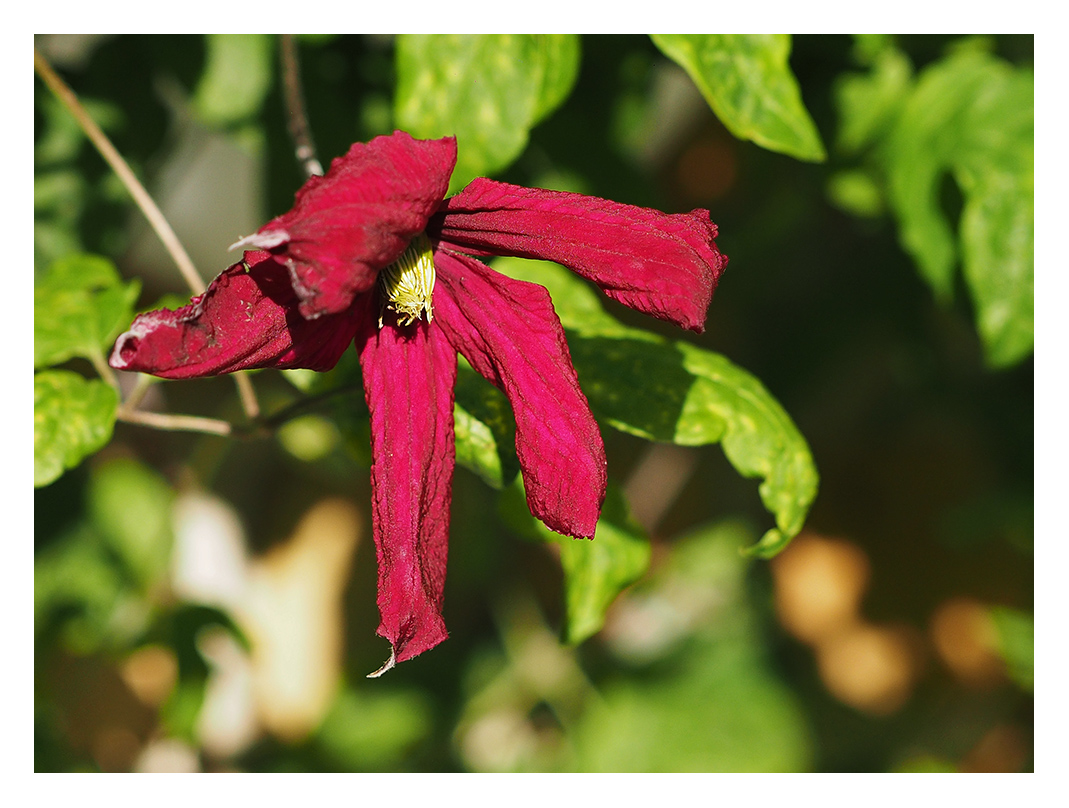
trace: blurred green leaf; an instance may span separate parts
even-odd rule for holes
[[[618,429],[647,439],[692,446],[720,442],[729,461],[743,477],[763,477],[759,490],[764,506],[775,515],[777,527],[769,530],[751,551],[762,557],[774,556],[799,532],[817,492],[818,476],[808,445],[784,410],[756,378],[720,355],[696,347],[685,341],[667,341],[654,334],[625,326],[603,310],[594,289],[559,265],[500,258],[493,266],[507,275],[545,285],[550,291],[557,312],[567,332],[570,351],[583,390],[596,417]]]
[[[158,473],[134,460],[124,458],[109,461],[93,469],[88,492],[89,511],[101,536],[143,591],[147,591],[162,578],[167,569],[173,540],[171,522],[174,493],[168,483]]]
[[[87,380],[75,373],[67,371],[45,371],[34,375],[34,487],[40,487],[49,484],[60,477],[64,471],[75,467],[87,456],[102,448],[111,439],[118,402],[118,393],[112,388],[99,380]]]
[[[998,367],[1013,364],[1029,354],[1033,346],[1033,251],[1034,79],[1030,70],[1018,69],[990,55],[967,50],[941,60],[923,71],[887,142],[886,156],[891,204],[899,220],[902,242],[939,298],[945,300],[952,294],[953,272],[957,259],[956,240],[940,202],[941,180],[948,171],[954,176],[964,196],[961,233],[964,273],[976,307],[978,327],[990,365]]]
[[[559,534],[549,529],[528,512],[521,480],[505,491],[501,499],[502,515],[518,533],[536,541],[559,545],[564,578],[566,620],[563,632],[566,643],[577,644],[596,634],[604,625],[606,612],[620,593],[643,575],[648,567],[651,554],[648,535],[632,518],[625,498],[619,488],[610,482],[593,540],[577,539]]]
[[[1018,610],[1001,607],[991,609],[991,615],[999,635],[1001,655],[1006,663],[1010,677],[1028,693],[1032,693],[1034,686],[1034,616]]]
[[[458,158],[449,189],[455,192],[477,176],[490,175],[505,168],[522,153],[527,144],[530,129],[568,97],[578,72],[579,43],[576,35],[405,35],[398,37],[396,51],[398,79],[395,100],[395,118],[399,126],[418,138],[458,137]]]
[[[271,86],[274,66],[272,36],[259,34],[211,34],[205,36],[206,50],[206,64],[193,96],[192,105],[198,117],[208,126],[225,127],[242,122],[258,113]]]
[[[837,146],[844,154],[853,155],[884,137],[893,125],[908,96],[912,82],[912,67],[906,55],[893,48],[884,48],[870,56],[872,67],[871,72],[863,74],[852,73],[844,75],[836,82],[835,95],[840,117]]]
[[[744,584],[748,560],[737,553],[738,544],[753,539],[730,522],[698,529],[674,543],[668,558],[652,578],[627,594],[628,606],[616,622],[609,647],[614,650],[625,643],[656,643],[661,651],[654,659],[670,655],[673,664],[653,667],[643,676],[620,677],[600,687],[600,698],[585,709],[574,737],[580,771],[716,772],[771,772],[804,770],[812,754],[804,717],[788,688],[775,676],[763,652]]]
[[[762,147],[807,161],[822,162],[826,156],[819,134],[803,103],[798,83],[789,65],[791,42],[790,35],[677,34],[673,35],[652,35],[653,41],[662,52],[685,69],[723,124],[737,137],[752,141]]]
[[[840,209],[859,217],[874,217],[883,213],[885,208],[882,190],[871,173],[863,170],[837,172],[829,179],[827,189],[829,200]]]
[[[428,706],[418,692],[374,689],[364,692],[346,687],[333,703],[316,736],[316,741],[334,761],[339,768],[346,771],[380,771],[398,769],[410,749],[429,734],[432,727]]]
[[[119,635],[116,616],[128,585],[94,530],[83,521],[76,528],[36,555],[34,563],[34,617],[35,637],[49,630],[59,630],[68,650],[78,653],[90,653],[111,642]]]
[[[55,262],[44,275],[35,279],[34,298],[34,367],[38,368],[62,363],[74,357],[85,357],[98,363],[103,362],[105,349],[132,319],[134,304],[140,292],[140,281],[136,280],[124,284],[113,264],[106,259],[96,256],[80,254],[65,257]]]

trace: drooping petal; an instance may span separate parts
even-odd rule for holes
[[[351,342],[359,324],[349,311],[309,321],[301,316],[287,269],[267,252],[247,252],[244,260],[222,272],[202,295],[176,311],[162,309],[137,316],[129,330],[118,338],[110,358],[111,367],[175,379],[208,376],[252,368],[306,368],[323,371],[333,367]]]
[[[346,310],[355,296],[373,287],[378,271],[401,255],[411,238],[422,231],[446,193],[456,158],[456,139],[418,140],[399,130],[392,135],[353,145],[347,154],[334,160],[325,176],[311,178],[297,193],[293,209],[267,223],[245,243],[272,251],[289,267],[303,316],[310,318]]]
[[[438,283],[435,293],[435,325],[440,327],[452,344],[480,374],[503,390],[511,402],[517,426],[516,444],[530,511],[554,531],[577,537],[593,537],[606,489],[606,459],[601,434],[578,383],[562,328],[545,287],[507,278],[472,258],[440,249],[435,255]]]
[[[573,193],[526,188],[479,178],[445,202],[428,226],[428,233],[446,246],[477,255],[508,255],[556,261],[599,285],[609,296],[633,308],[700,333],[704,328],[706,311],[727,258],[718,251],[714,240],[718,232],[705,209],[685,214],[670,214]]]
[[[391,659],[379,672],[430,649],[448,637],[442,615],[454,455],[453,406],[457,354],[434,323],[422,322],[403,328],[391,324],[364,332],[361,354],[366,398],[371,415],[373,529],[378,561],[378,600],[381,622],[377,633],[392,643]]]

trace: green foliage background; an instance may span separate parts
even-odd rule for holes
[[[458,453],[445,616],[452,635],[444,645],[372,682],[363,679],[387,654],[375,631],[374,553],[366,523],[345,593],[343,681],[317,725],[296,739],[266,733],[231,756],[204,747],[198,720],[217,669],[205,638],[222,631],[248,652],[255,647],[233,606],[174,593],[176,503],[192,491],[211,492],[241,518],[254,557],[278,548],[305,511],[327,494],[367,507],[367,417],[353,355],[329,374],[259,373],[253,378],[266,413],[286,412],[305,394],[317,402],[249,440],[157,431],[116,421],[118,397],[104,358],[137,309],[182,305],[187,295],[167,257],[152,252],[139,215],[65,109],[35,80],[35,756],[37,770],[132,769],[154,742],[176,741],[200,769],[301,770],[757,771],[1030,768],[1032,711],[1033,99],[1032,37],[534,36],[299,37],[309,119],[324,165],[355,141],[403,127],[420,138],[457,134],[460,153],[451,191],[480,174],[673,211],[710,208],[729,262],[701,336],[684,334],[616,305],[558,266],[502,259],[496,269],[550,288],[581,382],[606,439],[612,483],[595,542],[574,542],[551,533],[526,512],[512,441],[514,427],[505,399],[462,365],[457,390]],[[289,207],[302,179],[287,132],[275,37],[264,36],[41,38],[37,41],[163,206],[188,246],[219,253],[199,268],[207,276],[224,269],[230,232],[207,245],[182,210],[217,204],[196,187],[182,198],[182,167],[218,147],[232,156],[218,205],[243,208],[252,228]],[[920,671],[904,703],[883,715],[848,706],[829,693],[816,657],[777,622],[769,562],[801,530],[850,540],[872,564],[863,618],[910,636]],[[931,630],[942,607],[964,597],[983,606],[1003,672],[980,683],[956,678],[935,653]],[[241,422],[233,385],[224,379],[154,385],[145,406]],[[683,471],[683,486],[658,517],[630,511],[626,485],[651,457],[651,440]],[[136,704],[117,672],[145,648],[163,649],[178,666],[170,690],[151,708]],[[1002,757],[983,757],[992,737],[1012,740]],[[85,706],[96,692],[106,710]]]

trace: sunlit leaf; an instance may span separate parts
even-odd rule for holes
[[[205,67],[192,99],[193,107],[200,119],[209,126],[222,127],[241,122],[257,114],[271,86],[274,62],[273,37],[261,34],[210,34],[205,37],[206,59]]]
[[[686,70],[718,117],[736,137],[752,141],[765,148],[809,161],[823,161],[826,155],[818,132],[803,103],[799,86],[789,65],[791,38],[785,35],[676,34],[652,36],[654,43],[669,57]]]
[[[34,487],[47,485],[60,477],[64,471],[75,467],[87,456],[95,452],[108,443],[113,431],[118,403],[118,393],[105,383],[95,380],[87,380],[75,373],[67,371],[45,371],[34,375]]]
[[[397,41],[397,85],[394,114],[398,125],[417,138],[432,138],[454,135],[458,140],[458,159],[449,190],[458,190],[476,176],[490,175],[507,167],[526,147],[530,129],[560,104],[570,92],[578,70],[579,54],[578,38],[573,35],[401,35]]]
[[[77,254],[56,261],[44,275],[34,280],[34,367],[38,368],[61,363],[73,357],[82,357],[102,361],[105,350],[132,318],[134,304],[140,291],[140,281],[124,283],[111,261],[97,256]]]
[[[566,330],[570,350],[582,388],[596,417],[616,428],[647,439],[691,446],[720,442],[729,461],[742,476],[763,478],[758,491],[766,508],[775,516],[776,528],[769,529],[752,551],[763,558],[777,554],[800,530],[817,491],[818,475],[806,442],[782,407],[757,379],[722,356],[681,341],[669,341],[622,324],[603,310],[593,288],[558,265],[501,258],[493,266],[508,275],[545,285],[550,290],[556,310]]]

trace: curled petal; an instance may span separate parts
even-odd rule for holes
[[[637,310],[701,333],[704,329],[706,311],[727,258],[718,251],[714,240],[718,232],[705,209],[685,214],[670,214],[573,193],[526,188],[479,178],[444,203],[429,225],[428,232],[448,247],[479,255],[510,255],[558,262],[599,285],[609,296]]]
[[[507,278],[469,257],[440,250],[434,255],[438,271],[434,322],[479,373],[503,390],[511,402],[517,426],[516,444],[530,511],[554,531],[577,537],[593,537],[606,489],[606,458],[600,432],[578,383],[562,329],[545,287]]]
[[[453,400],[456,375],[456,353],[433,322],[404,327],[389,325],[376,331],[373,325],[360,337],[365,393],[371,416],[373,528],[378,564],[378,600],[381,622],[377,632],[392,644],[391,660],[377,673],[430,649],[448,637],[442,615],[454,455]]]
[[[311,318],[348,309],[354,296],[371,289],[380,270],[401,255],[411,238],[425,229],[426,223],[445,195],[456,158],[456,139],[418,140],[401,131],[353,145],[347,154],[334,160],[325,176],[311,178],[297,193],[293,209],[262,226],[256,235],[244,240],[254,246],[273,245],[272,252],[289,267],[303,317]]]
[[[137,316],[129,330],[118,338],[110,358],[111,367],[175,379],[208,376],[252,368],[307,368],[319,371],[332,369],[352,340],[359,322],[348,312],[309,321],[300,316],[287,269],[266,252],[247,252],[244,261],[233,265],[217,277],[205,292],[177,311],[162,309]]]

